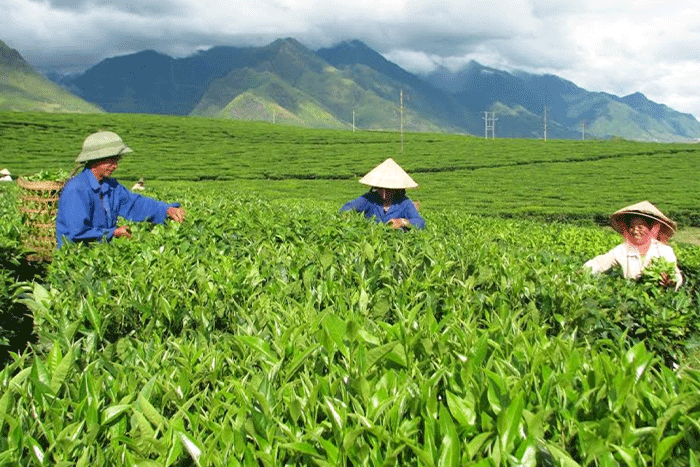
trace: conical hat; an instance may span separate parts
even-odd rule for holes
[[[365,185],[380,188],[397,189],[416,188],[418,185],[392,158],[389,158],[365,175],[359,182]]]
[[[8,169],[4,168],[5,169],[0,170],[0,174],[3,175],[11,175],[11,174]]]
[[[85,139],[82,151],[76,159],[76,163],[80,163],[117,156],[133,152],[130,148],[124,144],[123,140],[115,133],[108,131],[101,131],[90,135]]]
[[[660,240],[664,241],[670,238],[675,234],[676,228],[676,223],[666,216],[657,208],[653,204],[648,201],[643,201],[623,208],[613,213],[610,219],[611,224],[614,229],[621,233],[628,227],[625,221],[625,216],[630,215],[635,215],[647,218],[661,223],[661,227],[659,235]]]

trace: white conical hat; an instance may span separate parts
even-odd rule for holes
[[[5,169],[0,170],[0,174],[3,175],[11,175],[11,174],[8,169],[4,168]]]
[[[376,167],[359,180],[360,183],[370,186],[380,188],[397,189],[416,188],[418,185],[392,158],[388,158],[382,163]]]
[[[635,215],[648,218],[661,223],[660,236],[664,241],[670,238],[675,234],[677,224],[665,215],[650,202],[646,200],[623,208],[613,213],[610,219],[611,226],[621,233],[627,228],[625,221],[625,216],[630,215]]]

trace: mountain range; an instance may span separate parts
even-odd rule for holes
[[[359,41],[350,41],[314,51],[291,38],[277,40],[263,47],[239,47],[217,46],[183,58],[174,58],[151,50],[106,59],[78,75],[48,75],[64,89],[59,91],[49,83],[35,84],[22,92],[39,96],[69,94],[91,110],[75,110],[69,106],[43,109],[58,111],[93,111],[97,108],[110,112],[200,116],[267,121],[319,128],[356,128],[360,130],[385,130],[430,131],[486,135],[486,112],[492,112],[493,135],[497,137],[538,138],[549,138],[621,138],[646,141],[697,141],[700,137],[700,123],[692,116],[651,101],[639,93],[621,97],[606,93],[588,91],[555,75],[535,75],[519,71],[511,73],[483,66],[474,61],[455,72],[443,68],[421,76],[406,71]],[[17,78],[9,84],[4,76],[33,73],[37,82],[41,77],[19,55],[0,41],[0,108],[8,108],[6,94],[18,94]]]

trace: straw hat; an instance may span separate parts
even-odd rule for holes
[[[666,216],[657,208],[653,204],[648,201],[643,201],[638,203],[628,206],[619,210],[612,214],[610,221],[612,227],[620,233],[627,229],[627,225],[625,221],[626,216],[640,216],[651,220],[660,222],[661,226],[659,237],[664,241],[670,238],[675,234],[676,228],[676,223]]]
[[[419,185],[390,157],[376,167],[358,181],[362,184],[378,188],[397,189],[415,188]]]
[[[130,148],[124,144],[123,140],[115,133],[108,131],[101,131],[90,135],[86,138],[83,144],[83,150],[78,156],[75,162],[79,163],[102,159],[133,152]]]
[[[0,170],[0,175],[11,175],[11,174],[8,169],[4,168],[5,169]]]

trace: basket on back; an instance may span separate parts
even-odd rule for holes
[[[27,259],[31,261],[50,261],[56,249],[56,235],[55,226],[58,200],[65,181],[29,181],[19,176],[17,183],[19,190],[18,200],[20,204],[19,209],[22,214],[23,222],[22,242],[25,249],[28,253]]]

